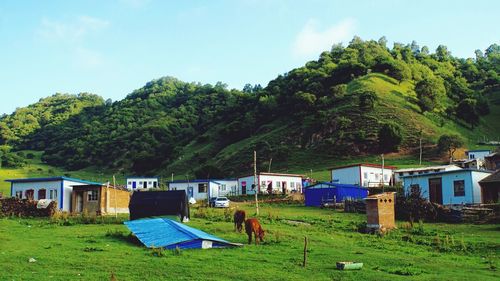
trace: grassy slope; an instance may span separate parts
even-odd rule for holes
[[[373,73],[352,81],[348,86],[348,93],[351,94],[358,90],[365,89],[373,90],[380,96],[374,111],[368,114],[369,119],[382,121],[389,120],[394,120],[402,125],[405,139],[408,140],[407,148],[416,148],[418,139],[413,128],[419,128],[422,132],[428,143],[435,143],[441,134],[457,133],[463,136],[468,148],[484,148],[484,146],[477,146],[476,141],[484,136],[490,139],[495,139],[499,137],[500,123],[494,121],[500,117],[500,104],[491,107],[493,113],[481,119],[481,123],[473,130],[452,120],[444,120],[442,126],[439,125],[441,119],[436,115],[431,113],[421,114],[419,108],[414,102],[416,97],[411,83],[407,82],[399,83],[394,79],[382,74]],[[321,153],[291,148],[287,162],[273,162],[271,171],[278,172],[292,172],[310,175],[320,180],[329,180],[328,168],[335,166],[359,162],[380,162],[380,158],[376,156],[347,157],[342,159],[335,158]],[[213,158],[208,162],[221,166],[241,165],[241,161],[250,162],[253,157],[252,153],[254,144],[263,140],[280,138],[286,131],[288,125],[277,122],[268,125],[269,130],[225,147]],[[168,168],[165,175],[181,171],[185,178],[186,170],[195,170],[197,163],[192,157],[197,154],[202,155],[207,152],[213,152],[213,144],[209,142],[202,145],[194,141],[182,151],[182,158],[175,161]],[[386,164],[404,168],[418,166],[418,158],[413,155],[387,155]],[[373,128],[367,119],[353,120],[360,123],[360,127],[369,131]],[[423,165],[436,163],[424,158]],[[268,166],[266,165],[262,170],[267,170]],[[371,132],[372,136],[377,132]],[[353,101],[357,99],[353,96]]]
[[[45,219],[0,219],[0,262],[2,266],[0,280],[66,280],[71,279],[94,280],[107,280],[113,271],[118,280],[427,280],[497,280],[498,273],[490,269],[490,265],[497,266],[500,247],[498,239],[498,225],[467,225],[425,224],[422,234],[413,234],[401,227],[383,238],[358,233],[355,229],[357,224],[365,220],[365,216],[298,206],[264,205],[261,210],[261,221],[266,232],[265,243],[259,246],[251,245],[233,249],[183,250],[180,255],[167,250],[164,257],[151,256],[152,251],[136,245],[117,237],[105,236],[110,231],[128,233],[126,227],[120,224],[102,225],[82,225],[62,226],[51,224]],[[188,224],[233,242],[246,243],[246,235],[233,232],[232,222],[222,220],[223,210],[209,210],[212,219],[194,218]],[[339,271],[335,269],[335,261],[362,261],[365,267],[359,271]],[[431,245],[437,236],[454,242],[453,250],[440,251]],[[301,267],[304,236],[309,238],[308,263],[306,268]],[[284,220],[302,220],[312,225],[293,226]],[[418,242],[403,242],[404,235],[409,235]],[[27,263],[30,257],[36,258],[37,263]],[[83,251],[87,247],[99,250],[94,252]],[[251,206],[239,206],[251,213]],[[462,244],[466,246],[466,251],[460,250]]]
[[[112,181],[112,172],[90,168],[77,171],[69,171],[42,163],[40,159],[42,153],[37,151],[24,151],[25,155],[30,152],[35,155],[35,159],[28,159],[28,165],[22,168],[0,168],[0,192],[10,197],[10,183],[4,181],[7,179],[23,178],[32,177],[43,177],[66,176],[100,182]],[[125,175],[117,173],[115,177],[118,184],[124,184]]]

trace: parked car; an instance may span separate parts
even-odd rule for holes
[[[217,197],[215,200],[215,202],[214,207],[227,208],[229,208],[229,204],[230,200],[226,197]]]

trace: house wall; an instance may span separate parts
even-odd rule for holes
[[[156,177],[130,177],[126,179],[126,184],[128,189],[130,190],[134,190],[133,185],[134,187],[134,181],[136,185],[135,189],[141,189],[158,188],[159,186],[159,179]],[[146,188],[144,188],[144,182],[146,182]],[[156,187],[155,185],[156,182]]]
[[[479,172],[473,171],[466,171],[462,172],[458,172],[446,174],[429,175],[404,178],[404,189],[406,193],[410,192],[410,186],[413,184],[418,184],[422,192],[423,198],[429,199],[429,179],[434,178],[441,178],[442,182],[442,192],[443,204],[447,205],[450,204],[477,203],[481,203],[481,193],[478,181],[490,174],[488,173]],[[454,196],[454,182],[459,180],[464,180],[464,184],[465,196]]]
[[[295,192],[302,192],[302,178],[295,176],[273,175],[257,174],[257,186],[260,187],[260,193],[267,193],[268,185],[271,184],[273,194],[274,193],[283,193],[283,181],[285,184],[287,193],[294,191]],[[251,190],[252,185],[254,182],[254,176],[246,176],[248,177],[238,178],[238,185],[239,195],[242,191],[243,182],[246,182],[247,190],[247,194],[255,194],[255,191]]]
[[[466,153],[468,154],[467,155],[469,160],[474,159],[485,159],[483,158],[491,153],[491,151],[470,151]]]
[[[71,200],[72,186],[79,185],[85,185],[82,183],[65,180],[58,180],[56,181],[49,181],[27,182],[22,182],[12,183],[12,192],[11,196],[15,196],[17,191],[22,191],[24,200],[26,197],[26,190],[33,189],[34,191],[34,200],[39,200],[38,196],[38,192],[41,188],[46,190],[46,198],[50,200],[50,190],[57,190],[57,199],[53,199],[58,201],[58,208],[63,211],[71,211]]]
[[[129,213],[129,209],[128,207],[130,202],[131,194],[129,191],[116,189],[111,188],[101,187],[102,196],[100,196],[101,210],[102,214],[106,214],[123,213]]]
[[[188,198],[191,198],[191,195],[189,193],[189,187],[192,187],[193,192],[192,197],[196,200],[207,200],[208,198],[208,191],[209,193],[211,187],[210,182],[206,181],[207,182],[193,182],[169,183],[169,189],[172,190],[184,190],[188,196]],[[207,188],[207,192],[199,192],[199,184],[204,184],[208,184]]]
[[[214,180],[211,184],[211,197],[224,196],[238,195],[238,181],[236,180]]]
[[[332,181],[338,183],[342,184],[346,184],[361,185],[360,178],[360,167],[358,166],[354,166],[350,167],[347,167],[338,169],[334,169],[331,171],[331,175]]]
[[[337,183],[344,184],[360,185],[365,187],[376,186],[380,185],[381,181],[382,173],[382,169],[377,167],[359,166],[353,166],[337,169],[331,170],[332,176],[332,181]],[[393,170],[389,169],[384,169],[384,184],[389,186],[393,174]]]

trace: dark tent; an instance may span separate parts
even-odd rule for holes
[[[134,220],[147,217],[162,216],[171,215],[180,217],[183,220],[190,217],[189,211],[188,199],[185,190],[181,190],[177,191],[149,191],[135,192],[133,193],[129,203],[130,219]]]

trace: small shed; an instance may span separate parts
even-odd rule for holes
[[[499,203],[500,193],[500,170],[499,170],[494,173],[486,177],[479,181],[479,184],[481,187],[482,203],[488,204],[489,203]]]
[[[369,196],[364,200],[366,200],[367,226],[368,228],[377,229],[384,228],[388,229],[392,229],[396,227],[395,222],[395,192],[388,192]]]
[[[241,246],[241,244],[232,243],[181,223],[165,218],[155,218],[151,219],[143,219],[124,222],[131,232],[135,234],[142,243],[147,247],[160,247],[168,249],[173,249],[177,248],[184,249],[196,249],[219,248],[235,246]]]
[[[321,182],[314,185],[310,186],[306,188],[304,193],[305,199],[305,206],[315,206],[317,207],[322,205],[322,203],[335,199],[335,203],[340,203],[347,199],[361,199],[367,197],[368,193],[368,189],[360,186],[347,184],[342,184],[327,182]]]
[[[182,220],[189,219],[189,208],[188,199],[185,190],[180,190],[178,191],[135,191],[132,196],[129,205],[130,215],[130,219],[134,220],[147,217],[162,216],[170,215],[179,216]]]
[[[76,213],[80,213],[85,212],[89,214],[103,215],[119,213],[129,213],[128,207],[130,200],[130,192],[124,187],[116,186],[110,186],[99,184],[89,184],[87,185],[82,185],[74,186],[71,196],[71,212]]]

